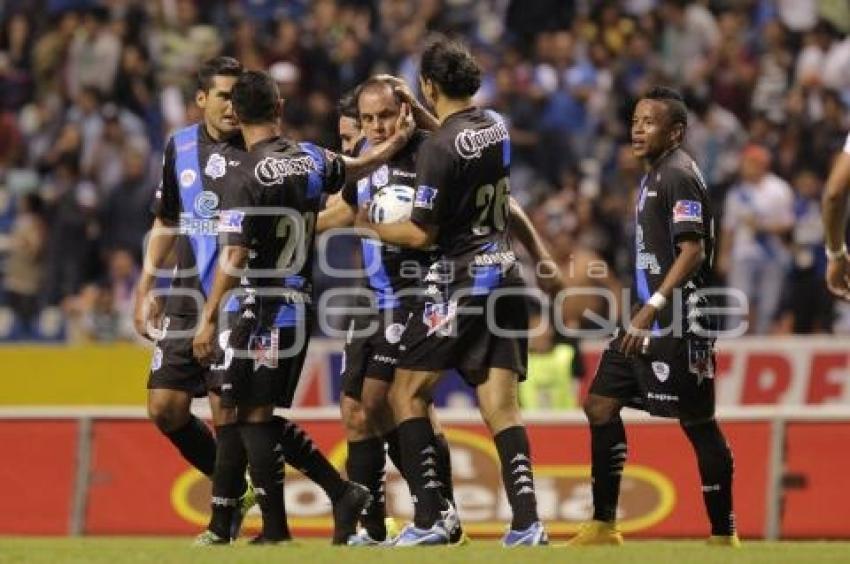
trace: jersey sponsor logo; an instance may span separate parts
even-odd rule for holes
[[[268,156],[259,161],[256,165],[254,170],[256,179],[264,186],[268,186],[281,183],[285,177],[304,175],[317,171],[316,164],[312,158],[308,156],[293,158],[277,158]]]
[[[413,178],[417,177],[415,172],[411,172],[395,169],[392,171],[392,175],[397,177],[404,178]]]
[[[398,323],[393,323],[386,327],[385,332],[385,340],[390,344],[395,344],[399,342],[405,330],[405,325]]]
[[[673,223],[684,222],[695,222],[702,223],[702,205],[700,201],[686,200],[677,200],[673,208]]]
[[[179,174],[180,184],[183,188],[187,188],[193,185],[196,179],[196,174],[194,170],[190,169],[185,169]]]
[[[508,139],[509,135],[506,125],[500,121],[486,128],[478,130],[472,129],[466,129],[457,134],[455,141],[455,148],[460,157],[466,159],[470,159],[479,158],[483,149]]]
[[[664,382],[669,378],[670,372],[670,367],[667,363],[659,361],[653,361],[651,364],[652,371],[658,379],[659,381]]]
[[[389,167],[385,164],[376,170],[372,175],[372,182],[375,187],[378,188],[385,186],[389,183]]]
[[[372,358],[373,361],[385,364],[393,365],[397,365],[397,359],[384,355],[373,355]]]
[[[194,199],[193,207],[196,215],[205,219],[210,219],[216,216],[219,199],[218,195],[213,192],[204,190]]]
[[[505,252],[490,253],[477,255],[474,258],[474,266],[480,266],[505,265],[511,265],[516,261],[516,257],[514,251],[507,251]]]
[[[220,233],[242,233],[242,228],[245,212],[237,210],[224,210],[219,214],[218,231]]]
[[[647,392],[646,397],[651,400],[662,402],[678,402],[680,398],[676,395],[656,393],[651,392]]]
[[[435,187],[424,185],[419,185],[416,191],[414,202],[414,207],[429,209],[433,209],[433,205],[437,195],[438,191]]]
[[[205,166],[204,173],[211,178],[216,179],[223,177],[226,173],[227,161],[222,155],[216,152],[211,154]]]

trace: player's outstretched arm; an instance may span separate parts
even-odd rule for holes
[[[388,161],[398,152],[406,146],[415,130],[415,125],[408,104],[403,104],[396,126],[395,133],[384,141],[371,147],[362,154],[356,157],[341,156],[345,166],[345,179],[350,182],[361,178],[369,174]]]
[[[176,239],[175,227],[169,224],[160,218],[155,218],[150,233],[144,257],[143,269],[136,288],[134,303],[134,325],[136,330],[141,336],[149,339],[153,339],[149,327],[158,327],[162,309],[161,300],[156,299],[150,300],[149,295],[156,283],[156,272],[164,267],[168,258],[173,250]]]
[[[620,351],[627,355],[635,354],[640,351],[646,331],[651,325],[658,311],[663,307],[673,294],[674,289],[682,287],[698,269],[706,258],[704,240],[700,237],[694,236],[678,240],[677,244],[679,254],[652,298],[634,316],[620,345]]]
[[[197,332],[193,342],[193,353],[200,363],[209,364],[214,352],[214,343],[216,328],[220,307],[227,293],[239,284],[241,275],[247,264],[249,256],[249,249],[244,247],[231,245],[223,247],[215,273],[212,288],[202,312]]]
[[[365,206],[358,211],[355,223],[361,236],[375,238],[387,243],[415,249],[426,249],[434,245],[436,241],[438,228],[432,225],[422,225],[410,220],[388,224],[378,224],[370,222],[368,216],[368,207]]]
[[[564,287],[563,279],[559,268],[541,237],[534,227],[532,222],[515,198],[509,197],[509,230],[512,236],[516,237],[529,254],[535,265],[535,273],[538,285],[541,289],[551,296],[557,295]]]
[[[822,199],[822,219],[824,228],[826,249],[828,260],[826,276],[826,283],[830,292],[836,296],[846,300],[850,300],[850,285],[847,247],[844,239],[846,220],[848,191],[850,191],[850,153],[842,152],[837,158],[827,181],[826,186]]]
[[[356,209],[351,207],[338,193],[330,196],[327,207],[318,214],[316,229],[316,233],[322,233],[330,229],[349,227],[354,225],[356,217]]]

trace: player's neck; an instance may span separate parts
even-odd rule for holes
[[[435,105],[435,112],[441,124],[452,115],[473,107],[472,99],[470,98],[459,100],[445,98],[441,98]]]
[[[672,146],[667,148],[661,152],[655,157],[650,158],[646,160],[646,165],[648,171],[654,168],[666,157],[670,154],[678,149],[681,145],[680,143],[676,143],[676,144]]]
[[[257,144],[271,138],[280,136],[281,132],[279,125],[275,123],[265,123],[263,124],[253,124],[251,125],[243,124],[241,128],[246,147],[249,150]]]

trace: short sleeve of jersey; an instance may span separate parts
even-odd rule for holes
[[[180,199],[179,188],[176,180],[174,158],[174,142],[172,137],[167,144],[163,157],[162,176],[160,184],[155,194],[154,200],[151,206],[151,211],[156,217],[169,223],[178,223],[180,216],[180,210],[181,206]]]
[[[671,230],[674,240],[686,234],[706,235],[706,223],[711,219],[707,217],[709,210],[705,208],[706,196],[698,178],[693,174],[677,169],[667,170],[662,178],[663,192],[668,195]]]
[[[435,225],[439,223],[446,200],[449,180],[454,164],[454,156],[436,142],[436,139],[432,137],[423,144],[417,157],[416,189],[411,217],[412,222],[422,225]]]
[[[335,193],[340,191],[346,183],[346,169],[343,157],[334,152],[310,143],[301,143],[300,147],[313,158],[316,163],[322,179],[322,191],[328,193]]]
[[[222,194],[221,209],[217,228],[220,246],[232,246],[249,247],[257,217],[250,214],[248,208],[258,207],[258,203],[250,182],[247,178]]]

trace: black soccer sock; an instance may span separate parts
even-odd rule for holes
[[[437,470],[439,479],[443,485],[441,493],[444,498],[455,505],[452,476],[451,459],[451,454],[450,447],[444,434],[440,433],[435,435],[435,442],[437,459],[438,463]]]
[[[516,530],[524,530],[540,519],[537,513],[536,494],[534,488],[533,472],[529,442],[525,426],[514,426],[505,429],[495,435],[494,440],[501,463],[502,477],[505,489],[513,514],[511,529]]]
[[[425,417],[407,419],[398,426],[398,435],[402,458],[403,472],[411,489],[414,506],[414,523],[416,527],[427,529],[432,527],[440,518],[440,510],[445,506],[441,493],[442,484],[437,473],[438,460],[437,460],[433,428],[429,419]]]
[[[732,487],[734,466],[732,453],[716,421],[713,420],[693,425],[682,426],[694,449],[697,457],[704,501],[711,524],[712,535],[732,535],[735,531],[735,519],[733,511],[733,496]]]
[[[398,428],[394,428],[383,436],[387,446],[387,455],[401,474],[403,478],[405,478],[401,455],[401,448],[399,438]]]
[[[207,476],[212,477],[215,468],[216,452],[216,440],[208,427],[199,419],[191,414],[189,419],[184,426],[165,435],[175,446],[184,458],[195,468]]]
[[[617,507],[620,490],[621,477],[628,454],[625,428],[621,419],[618,415],[616,418],[602,425],[591,425],[592,492],[594,507],[593,519],[611,523],[616,522]]]
[[[382,541],[386,538],[386,529],[384,520],[386,516],[385,505],[385,454],[383,438],[374,437],[363,440],[348,442],[348,457],[346,463],[346,470],[348,479],[367,487],[372,495],[372,501],[364,511],[361,521],[372,539]]]
[[[283,448],[283,453],[288,463],[301,472],[325,491],[333,504],[337,501],[346,493],[347,483],[330,463],[303,429],[294,422],[282,417],[275,416],[273,419],[278,426]]]
[[[241,423],[240,430],[246,451],[257,500],[262,512],[263,522],[262,535],[265,540],[284,540],[290,538],[285,512],[283,493],[284,467],[285,461],[278,422],[271,421],[260,423]]]
[[[245,486],[244,474],[247,464],[247,459],[238,424],[229,424],[216,427],[217,447],[217,452],[212,484],[212,498],[211,502],[212,512],[208,529],[224,539],[230,537],[234,511],[238,509],[239,499],[244,492]]]

